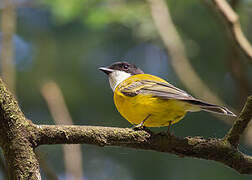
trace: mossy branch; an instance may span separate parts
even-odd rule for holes
[[[148,131],[140,130],[142,131],[137,131],[127,128],[98,127],[96,126],[67,126],[42,125],[37,126],[39,134],[37,134],[36,145],[51,144],[90,144],[100,146],[117,146],[133,148],[137,149],[150,150],[175,154],[181,157],[193,157],[220,162],[234,169],[242,174],[252,174],[252,157],[242,153],[236,148],[232,146],[224,139],[218,139],[214,138],[208,139],[204,139],[201,137],[185,137],[185,138],[173,136],[166,133],[152,133]]]
[[[5,159],[7,163],[8,167],[9,175],[10,179],[33,179],[38,180],[42,178],[40,178],[39,165],[36,156],[34,152],[34,147],[31,143],[30,139],[34,139],[32,135],[36,130],[35,126],[32,122],[27,120],[22,112],[19,107],[17,102],[14,97],[6,87],[2,80],[0,78],[0,145],[3,150]]]
[[[252,117],[252,96],[249,96],[245,105],[240,114],[234,123],[233,127],[230,129],[225,138],[230,144],[236,148],[237,148],[240,138],[240,137],[243,133],[247,127]]]

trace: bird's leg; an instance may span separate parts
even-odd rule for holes
[[[144,123],[151,115],[150,113],[141,123],[134,126],[133,129],[144,129]]]
[[[169,135],[170,133],[170,129],[172,121],[169,121],[167,132]]]

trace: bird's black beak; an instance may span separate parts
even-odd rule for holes
[[[113,69],[108,68],[104,67],[100,67],[99,70],[100,70],[107,74],[108,75],[114,71]]]

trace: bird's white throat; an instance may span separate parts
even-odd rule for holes
[[[129,73],[125,73],[127,72],[121,71],[115,70],[115,71],[109,74],[109,80],[110,86],[114,92],[116,88],[121,82],[122,82],[131,76],[131,74]]]

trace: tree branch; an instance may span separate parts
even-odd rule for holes
[[[245,105],[241,113],[237,119],[236,120],[233,126],[228,133],[225,138],[230,144],[236,148],[238,145],[240,138],[240,137],[243,133],[248,125],[252,117],[252,96],[249,96]]]
[[[167,135],[166,133],[158,133],[156,134],[144,131],[137,131],[127,128],[118,128],[86,126],[68,126],[46,125],[38,126],[39,135],[38,133],[36,141],[37,145],[48,144],[77,144],[81,143],[102,146],[119,146],[139,149],[150,150],[175,154],[181,156],[193,157],[210,160],[218,161],[232,168],[241,173],[252,174],[252,157],[243,154],[228,144],[222,139],[217,139],[213,138],[209,139],[204,139],[200,137],[188,137],[184,138]]]
[[[35,125],[26,119],[24,115],[20,109],[17,102],[14,97],[7,89],[5,85],[0,78],[0,145],[3,150],[4,154],[8,167],[9,175],[10,179],[32,179],[39,180],[41,179],[39,169],[39,165],[36,156],[34,152],[33,145],[30,140],[33,136]]]
[[[81,143],[102,146],[119,146],[139,149],[150,150],[175,154],[183,157],[184,156],[193,157],[210,160],[218,161],[234,169],[240,173],[252,174],[252,157],[242,153],[236,148],[239,141],[239,137],[243,132],[252,117],[252,95],[248,100],[244,108],[226,137],[222,139],[210,138],[212,139],[204,139],[200,137],[189,137],[183,138],[169,135],[165,133],[154,133],[146,131],[137,131],[127,128],[98,127],[92,126],[68,126],[46,125],[37,125],[37,139],[34,141],[37,146],[45,144],[79,144]]]
[[[238,16],[228,3],[226,0],[212,0],[213,3],[217,11],[223,18],[229,27],[228,29],[237,45],[241,50],[248,58],[250,61],[251,63],[252,61],[252,47],[248,40],[246,38],[242,31]]]

